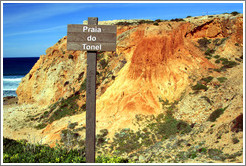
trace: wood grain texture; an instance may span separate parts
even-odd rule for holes
[[[89,163],[95,163],[95,153],[96,135],[95,137],[96,131],[96,84],[97,56],[97,52],[89,51],[87,53],[87,72],[86,91],[86,148],[85,146],[86,154],[86,162]],[[91,24],[98,24],[98,18],[88,18],[88,23]]]

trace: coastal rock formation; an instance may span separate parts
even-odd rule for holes
[[[221,130],[223,121],[228,125],[242,113],[242,89],[243,29],[243,18],[241,14],[234,16],[225,14],[214,16],[206,16],[194,18],[187,18],[182,21],[162,21],[152,22],[136,21],[129,25],[122,25],[118,21],[117,34],[117,52],[99,52],[97,68],[97,130],[107,129],[111,138],[118,129],[127,128],[138,129],[132,122],[137,115],[157,115],[166,111],[165,106],[178,103],[173,115],[177,119],[183,120],[190,124],[201,124],[208,120],[213,111],[219,108],[225,108],[229,110],[215,122],[219,126],[217,130]],[[71,115],[50,121],[48,125],[39,132],[45,136],[47,143],[54,138],[61,139],[60,134],[66,127],[68,121],[77,122],[80,127],[85,127],[85,112],[78,112],[85,108],[86,100],[85,92],[86,70],[86,52],[78,51],[66,51],[67,37],[65,36],[54,45],[46,50],[46,55],[42,55],[32,69],[22,80],[16,92],[18,96],[18,101],[20,105],[31,104],[37,104],[49,113],[39,117],[52,117],[59,108],[54,106],[59,105],[63,108],[73,109],[68,103],[61,103],[68,100],[76,107],[77,115]],[[223,86],[222,82],[228,79]],[[205,122],[208,127],[210,122]],[[216,133],[212,138],[215,139]],[[56,145],[53,141],[52,146]],[[80,133],[82,137],[85,135]]]

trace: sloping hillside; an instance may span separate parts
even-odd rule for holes
[[[243,142],[241,128],[233,131],[234,124],[233,120],[243,113],[243,16],[239,15],[223,14],[225,15],[194,17],[169,21],[161,20],[151,21],[117,22],[117,52],[98,52],[97,79],[97,133],[107,130],[107,139],[111,138],[108,143],[116,142],[115,133],[122,129],[130,128],[134,132],[151,129],[149,124],[155,121],[152,116],[165,115],[171,111],[171,117],[176,120],[177,124],[183,124],[191,126],[189,130],[194,133],[194,141],[189,143],[196,144],[200,141],[205,141],[206,147],[211,149],[218,138],[218,133],[222,133],[217,148],[227,147],[221,150],[227,153],[235,153],[243,148]],[[85,94],[86,70],[86,51],[66,51],[67,39],[66,35],[54,45],[46,50],[46,55],[42,55],[29,73],[23,78],[17,91],[19,105],[5,111],[4,119],[9,123],[4,125],[4,135],[12,137],[16,131],[21,133],[19,138],[26,138],[29,130],[25,130],[27,122],[37,140],[42,138],[43,142],[54,146],[56,141],[64,139],[64,132],[67,128],[69,121],[75,125],[72,130],[84,138],[85,132],[85,105],[86,98]],[[11,115],[18,119],[13,123],[8,115],[16,108],[22,111],[21,115]],[[163,140],[163,136],[159,136],[153,131],[156,141]],[[136,124],[136,119],[139,115],[145,117]],[[163,123],[157,120],[153,127],[159,131],[157,124]],[[198,132],[197,125],[205,128],[202,132]],[[235,144],[231,141],[232,137],[240,140]],[[242,154],[238,157],[235,161],[242,161]],[[186,140],[190,135],[180,137]],[[153,121],[145,121],[151,116]],[[114,150],[121,144],[115,144]]]

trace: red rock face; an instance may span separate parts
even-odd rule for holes
[[[150,24],[144,24],[136,26],[126,27],[118,27],[117,33],[119,37],[117,43],[117,57],[112,53],[105,53],[110,63],[107,67],[108,70],[113,72],[116,77],[114,81],[105,81],[101,83],[97,91],[102,90],[97,96],[97,118],[106,121],[116,121],[115,125],[109,124],[100,124],[106,128],[116,128],[126,125],[134,118],[136,114],[156,114],[162,112],[162,106],[158,98],[167,99],[171,102],[179,99],[181,95],[193,82],[191,76],[198,78],[208,73],[208,68],[213,68],[217,66],[206,59],[203,52],[197,47],[197,40],[204,37],[215,39],[215,38],[230,37],[231,42],[226,43],[226,45],[218,48],[222,53],[226,46],[236,42],[242,45],[242,32],[243,28],[242,23],[242,16],[231,20],[220,18],[216,19],[204,20],[198,23],[180,22],[162,22],[157,26]],[[42,56],[27,76],[23,80],[17,90],[17,94],[19,99],[19,103],[37,103],[41,105],[48,105],[57,101],[62,97],[65,98],[71,95],[80,89],[81,83],[85,78],[86,74],[86,57],[84,52],[78,51],[66,51],[66,36],[57,43],[46,51],[46,55]],[[124,58],[127,62],[124,67],[117,71],[116,66]],[[85,97],[79,101],[81,107],[85,102]],[[68,57],[72,55],[72,60]]]

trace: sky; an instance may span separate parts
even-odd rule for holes
[[[159,19],[168,20],[178,18],[184,18],[188,16],[197,16],[229,13],[236,11],[243,14],[243,3],[39,3],[11,3],[7,2],[2,4],[3,17],[3,22],[1,25],[3,29],[3,58],[12,57],[38,57],[45,54],[46,49],[54,45],[58,40],[67,35],[67,24],[81,24],[90,17],[98,17],[99,21],[126,19],[149,19],[154,20]]]

